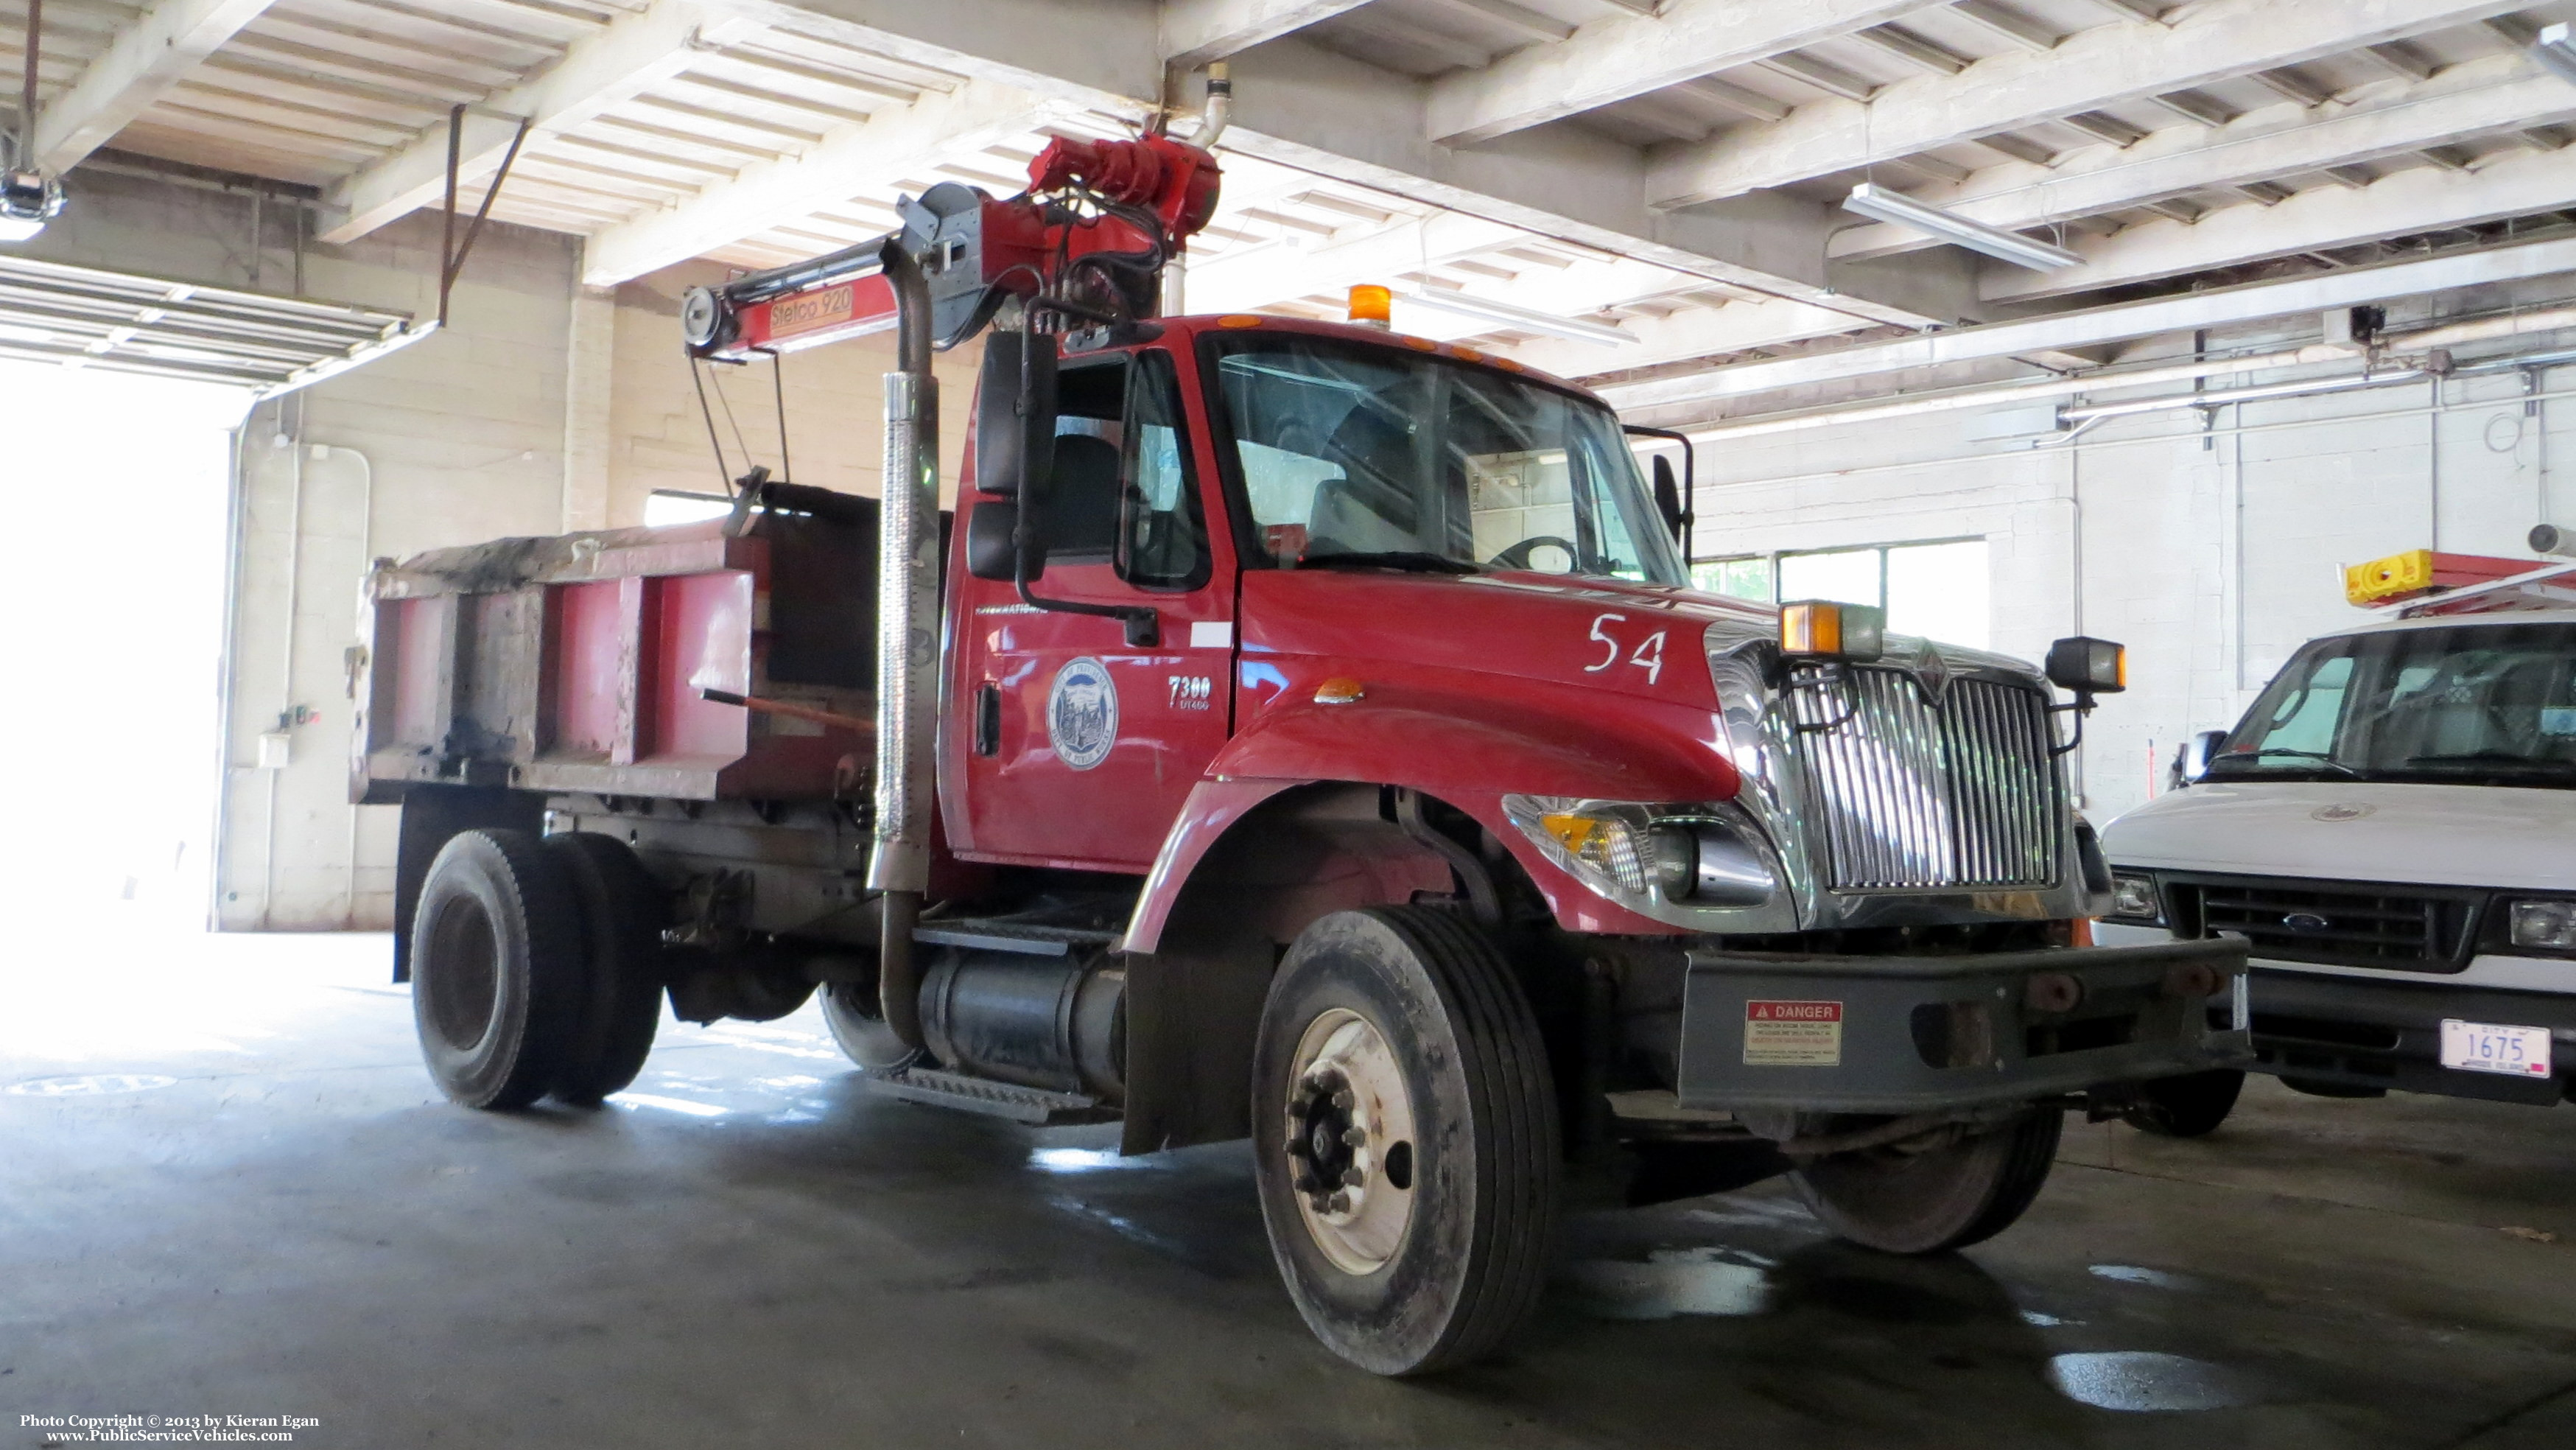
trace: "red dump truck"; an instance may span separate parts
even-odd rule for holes
[[[397,953],[432,1076],[469,1107],[598,1101],[635,1077],[666,999],[682,1019],[775,1019],[811,999],[878,1091],[1034,1123],[1119,1119],[1126,1153],[1248,1137],[1276,1260],[1302,1316],[1337,1354],[1378,1373],[1426,1372],[1491,1350],[1535,1304],[1568,1176],[1613,1175],[1640,1203],[1788,1175],[1834,1233],[1895,1253],[1940,1252],[2004,1229],[2039,1191],[2067,1108],[2119,1112],[2140,1082],[2244,1061],[2244,1026],[2209,1005],[2245,962],[2235,941],[2089,947],[2110,881],[2061,765],[2095,696],[2122,686],[2116,646],[2065,640],[2047,666],[1886,633],[1876,611],[1818,602],[1767,608],[1691,590],[1677,542],[1681,501],[1660,461],[1653,483],[1598,398],[1500,359],[1375,328],[1262,316],[1156,316],[1160,270],[1213,206],[1217,169],[1202,148],[1155,136],[1051,148],[1018,198],[936,187],[885,242],[693,294],[682,321],[693,354],[724,360],[895,325],[882,501],[750,477],[726,520],[448,549],[376,569],[357,797],[401,804]],[[930,352],[989,333],[955,519],[938,511]]]

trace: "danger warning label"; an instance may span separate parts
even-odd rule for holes
[[[1799,1065],[1838,1066],[1841,1060],[1843,1005],[1840,1001],[1750,1000],[1746,1005],[1743,1060],[1746,1065]]]

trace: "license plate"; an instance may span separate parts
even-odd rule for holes
[[[2546,1028],[2478,1023],[2445,1018],[2441,1025],[2441,1062],[2446,1068],[2497,1073],[2523,1077],[2549,1077],[2553,1071],[2551,1036]]]

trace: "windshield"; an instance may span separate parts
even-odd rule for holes
[[[2212,758],[2212,777],[2405,780],[2499,785],[2576,786],[2576,623],[2477,624],[2354,636],[2314,641],[2286,666]]]
[[[1371,565],[1441,572],[1523,569],[1681,585],[1683,571],[1615,417],[1603,407],[1542,386],[1432,357],[1326,338],[1276,334],[1217,340],[1215,368],[1258,546],[1278,568]]]

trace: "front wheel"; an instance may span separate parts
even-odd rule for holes
[[[1532,1312],[1543,1286],[1558,1203],[1559,1129],[1550,1072],[1535,1017],[1495,943],[1462,919],[1426,908],[1387,907],[1333,913],[1302,932],[1271,983],[1255,1056],[1251,1122],[1261,1205],[1275,1257],[1303,1319],[1334,1353],[1379,1375],[1416,1375],[1467,1362],[1492,1350]]]
[[[1938,1136],[1923,1142],[1890,1145],[1817,1158],[1791,1175],[1804,1201],[1829,1230],[1847,1241],[1888,1252],[1912,1255],[1931,1254],[1979,1243],[2012,1225],[2033,1202],[2051,1170],[2062,1124],[2062,1110],[2038,1106],[2004,1126],[1969,1137]]]
[[[2140,1087],[2136,1101],[2122,1113],[2123,1120],[2143,1132],[2160,1136],[2184,1138],[2201,1137],[2215,1130],[2228,1117],[2239,1098],[2246,1075],[2241,1070],[2218,1069],[2146,1082]]]

